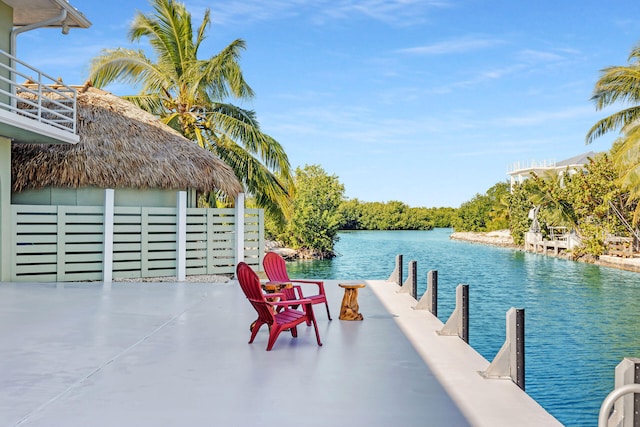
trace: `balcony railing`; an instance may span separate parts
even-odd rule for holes
[[[557,164],[555,160],[549,160],[537,161],[533,160],[531,161],[519,161],[509,165],[507,169],[507,173],[513,173],[517,171],[523,170],[540,169],[544,169],[555,168]]]
[[[76,93],[75,89],[32,67],[0,49],[0,108],[15,114],[32,119],[76,135]],[[17,83],[18,80],[24,80],[24,83]]]

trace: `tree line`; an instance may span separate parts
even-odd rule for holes
[[[294,175],[294,181],[296,192],[293,198],[293,211],[289,221],[280,221],[267,213],[265,229],[268,238],[279,241],[284,245],[299,250],[303,256],[318,258],[329,258],[335,255],[334,248],[340,230],[429,230],[435,227],[450,227],[455,215],[455,209],[447,207],[437,208],[411,207],[400,201],[376,202],[366,202],[355,199],[346,199],[344,195],[345,188],[336,175],[328,175],[320,165],[307,165],[302,168],[297,168]]]

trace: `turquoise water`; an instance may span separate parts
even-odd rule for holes
[[[295,262],[288,265],[291,277],[335,279],[387,279],[394,270],[396,254],[404,255],[404,279],[409,261],[417,260],[419,293],[425,292],[427,270],[438,269],[438,317],[445,322],[455,306],[455,287],[462,282],[469,285],[470,313],[469,340],[471,345],[488,360],[492,360],[504,341],[506,312],[510,307],[525,308],[526,391],[565,426],[596,426],[598,413],[602,401],[613,388],[615,366],[625,357],[640,357],[640,274],[559,259],[507,249],[449,240],[450,229],[438,229],[430,231],[369,231],[341,233],[336,249],[342,255],[332,260]]]

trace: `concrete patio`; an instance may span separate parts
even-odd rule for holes
[[[322,426],[356,425],[369,426],[555,426],[560,424],[510,381],[482,379],[476,372],[488,363],[456,337],[440,337],[428,330],[442,324],[430,315],[410,309],[409,295],[396,293],[397,285],[369,280],[359,299],[364,322],[338,321],[342,291],[334,280],[325,283],[334,321],[328,322],[323,306],[315,306],[323,346],[318,348],[312,328],[301,327],[296,340],[285,331],[270,352],[265,351],[268,335],[265,327],[250,346],[247,342],[254,312],[234,281],[224,284],[180,283],[72,283],[58,284],[0,283],[0,426],[264,426],[287,425]]]

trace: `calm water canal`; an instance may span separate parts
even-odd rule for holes
[[[596,426],[598,411],[603,399],[613,388],[615,366],[625,357],[640,357],[640,274],[564,260],[512,250],[449,240],[450,229],[438,229],[430,231],[370,231],[341,233],[336,250],[343,255],[332,260],[293,262],[288,267],[292,276],[331,279],[387,279],[394,270],[396,254],[403,254],[406,279],[408,261],[417,260],[419,293],[425,292],[427,270],[438,270],[438,316],[444,323],[453,311],[455,303],[455,287],[461,283],[469,284],[470,306],[469,342],[486,360],[492,360],[504,341],[506,312],[510,307],[525,308],[526,382],[527,392],[566,426]]]

